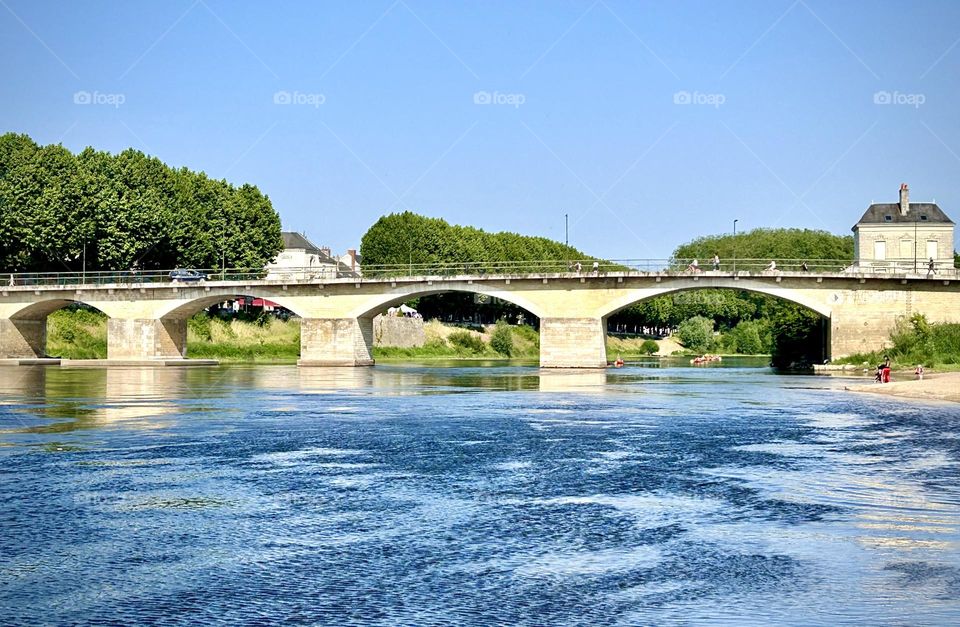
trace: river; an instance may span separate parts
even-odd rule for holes
[[[398,625],[483,624],[957,624],[960,620],[960,410],[954,405],[910,402],[846,393],[837,377],[777,376],[765,368],[626,368],[601,372],[546,372],[514,365],[399,365],[335,369],[260,366],[178,369],[0,368],[0,624],[317,624]]]

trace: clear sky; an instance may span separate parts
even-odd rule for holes
[[[382,214],[408,209],[456,223],[564,240],[564,214],[569,214],[569,243],[608,258],[660,258],[695,236],[757,227],[808,227],[846,234],[871,201],[895,201],[900,182],[909,182],[913,200],[935,200],[956,221],[960,212],[960,2],[783,0],[698,2],[365,0],[360,2],[241,2],[226,0],[179,0],[119,2],[0,0],[0,57],[3,70],[0,102],[1,131],[25,132],[41,143],[60,143],[74,151],[90,146],[114,152],[133,146],[176,166],[185,166],[235,183],[252,182],[270,196],[287,229],[305,232],[317,243],[339,251],[358,245],[363,232]]]

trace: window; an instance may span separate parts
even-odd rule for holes
[[[886,260],[886,252],[885,241],[874,241],[874,260],[881,261]]]
[[[938,259],[938,242],[935,240],[928,240],[926,243],[926,255],[929,260],[931,258],[935,260]]]
[[[902,259],[911,259],[914,255],[914,248],[913,241],[908,239],[900,240],[900,248],[899,257]]]
[[[892,216],[890,215],[885,215],[883,219],[887,222],[892,222]]]
[[[926,215],[921,215],[920,218],[921,221],[926,221],[928,220],[928,216]]]

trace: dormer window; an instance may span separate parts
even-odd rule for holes
[[[928,220],[928,216],[926,215],[921,215],[920,218],[921,221],[926,221]]]
[[[885,215],[883,219],[887,222],[892,222],[892,216],[890,215]]]

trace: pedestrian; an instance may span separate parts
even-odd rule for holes
[[[592,265],[592,270],[595,276],[599,273],[599,265],[598,261],[594,261]]]
[[[582,264],[578,261],[574,264],[574,268],[577,274],[579,274],[582,270]]]
[[[924,368],[922,364],[918,364],[915,371],[918,380],[923,380],[924,370]]]
[[[930,276],[934,274],[936,274],[936,264],[932,256],[929,260],[928,265],[928,276]]]
[[[807,262],[805,261],[804,260],[801,264],[801,270],[804,272],[809,272],[809,268]]]
[[[715,253],[713,257],[712,262],[713,270],[715,271],[719,271],[720,267],[720,259],[718,253]]]
[[[14,275],[11,273],[9,277],[9,286],[13,287],[14,285],[15,287],[15,282]]]

